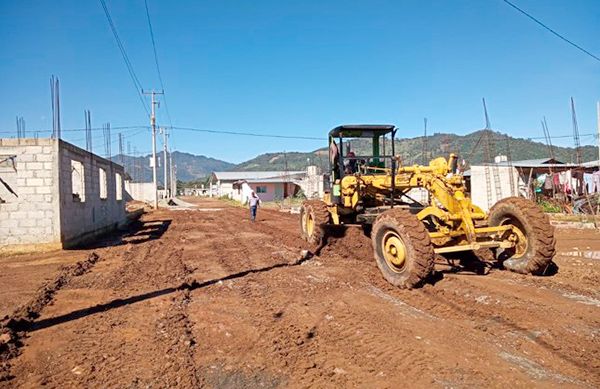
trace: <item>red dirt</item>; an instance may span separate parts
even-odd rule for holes
[[[579,252],[600,250],[600,234],[590,230],[557,230],[558,274],[548,277],[532,277],[494,269],[487,275],[443,273],[418,290],[399,290],[385,282],[375,264],[370,241],[360,229],[352,228],[333,238],[315,257],[300,261],[300,251],[309,247],[300,238],[297,216],[261,209],[256,224],[249,223],[247,210],[213,200],[199,200],[202,210],[162,210],[144,215],[142,226],[123,238],[113,237],[92,249],[0,258],[0,308],[3,315],[16,315],[63,274],[70,274],[35,314],[16,331],[18,356],[7,360],[0,387],[200,387],[338,387],[343,386],[402,387],[600,387],[600,294],[598,290],[600,260],[580,257]],[[92,251],[99,259],[80,273],[60,266],[86,260]],[[448,268],[439,264],[438,272]]]

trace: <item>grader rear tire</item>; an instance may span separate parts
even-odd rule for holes
[[[324,236],[324,225],[325,225],[330,223],[330,215],[326,203],[320,200],[308,200],[303,202],[300,212],[300,225],[302,238],[311,244],[317,246],[321,244]]]
[[[386,280],[397,287],[409,289],[420,285],[427,277],[433,269],[435,255],[428,232],[422,222],[414,215],[404,209],[397,208],[386,211],[378,216],[373,226],[371,235],[376,263]]]
[[[551,262],[555,253],[555,244],[554,229],[550,224],[549,219],[535,203],[524,198],[510,197],[501,200],[494,205],[489,212],[488,223],[492,226],[511,224],[517,228],[515,247],[503,250],[498,259],[503,260],[503,265],[506,269],[523,274],[543,275]]]

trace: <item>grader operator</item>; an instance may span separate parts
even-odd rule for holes
[[[434,159],[425,166],[417,165],[405,166],[395,152],[396,127],[392,125],[342,125],[329,132],[330,186],[322,200],[307,200],[301,205],[300,220],[302,237],[315,246],[323,244],[328,225],[357,224],[372,224],[371,237],[376,262],[385,279],[392,284],[402,288],[412,288],[420,285],[432,271],[436,255],[489,248],[504,268],[524,274],[541,274],[547,269],[555,253],[554,231],[546,215],[532,202],[524,198],[512,197],[500,200],[487,213],[472,203],[467,195],[463,175],[457,173],[457,156],[451,153],[447,160],[442,157]],[[369,155],[360,155],[369,141],[372,147]],[[349,154],[344,148],[353,141],[355,150]],[[415,200],[414,192],[422,197]]]

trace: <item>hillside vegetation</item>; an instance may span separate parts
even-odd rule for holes
[[[469,164],[475,164],[487,161],[485,149],[485,140],[489,135],[489,154],[492,158],[496,155],[508,155],[513,160],[521,160],[543,158],[550,158],[549,148],[546,144],[526,139],[511,137],[500,133],[487,130],[482,130],[465,135],[447,134],[437,133],[427,137],[427,154],[423,154],[423,137],[397,139],[395,143],[396,149],[396,154],[401,156],[404,164],[424,163],[432,158],[440,156],[446,156],[451,152],[457,153]],[[310,152],[266,153],[236,166],[235,170],[255,171],[260,170],[286,170],[304,170],[309,163],[320,166],[324,169],[328,168],[328,155],[326,147]],[[575,162],[575,148],[553,146],[554,158],[564,162]],[[370,141],[355,140],[350,144],[357,155],[370,154]],[[581,151],[583,161],[596,160],[598,154],[597,147],[591,146],[582,146]],[[389,154],[391,146],[388,140],[386,147]]]
[[[446,156],[451,152],[457,153],[469,164],[481,163],[487,160],[485,151],[486,137],[489,136],[489,153],[492,157],[501,154],[510,156],[512,160],[520,160],[550,157],[549,149],[544,143],[536,142],[527,139],[513,138],[497,132],[481,130],[464,136],[452,134],[437,133],[427,137],[427,154],[423,155],[423,137],[396,139],[396,154],[400,155],[405,164],[423,163],[438,156]],[[205,179],[212,171],[226,171],[231,170],[250,171],[273,170],[303,170],[309,165],[321,166],[324,172],[328,169],[328,149],[324,147],[311,152],[266,153],[237,165],[213,158],[181,152],[173,152],[173,160],[177,168],[177,179],[183,181],[196,181]],[[149,155],[141,157],[122,156],[126,170],[133,178],[148,181],[152,180],[152,170],[149,166]],[[563,162],[573,162],[575,158],[575,149],[566,147],[554,147],[554,157]],[[371,154],[370,141],[357,141],[352,141],[351,146],[357,155]],[[592,146],[583,146],[581,150],[583,161],[597,160],[597,148]],[[162,162],[157,179],[162,183]],[[388,141],[386,147],[389,154],[392,145]],[[120,162],[120,156],[114,156],[113,160]],[[162,159],[161,152],[158,159]],[[480,138],[480,143],[475,147]]]

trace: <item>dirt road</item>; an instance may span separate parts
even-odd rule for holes
[[[438,276],[422,288],[405,292],[390,286],[382,278],[374,262],[369,239],[358,229],[349,229],[312,258],[300,260],[300,251],[308,247],[298,237],[297,216],[270,210],[259,210],[258,223],[250,224],[246,210],[215,201],[203,200],[195,210],[162,210],[144,215],[142,224],[127,235],[112,238],[94,248],[84,250],[0,258],[0,313],[22,315],[11,341],[14,358],[5,358],[0,387],[216,387],[227,388],[250,387],[600,387],[600,257],[600,234],[590,230],[558,230],[558,273],[550,277],[529,277],[494,269],[487,276],[467,272],[455,274],[440,264]]]

